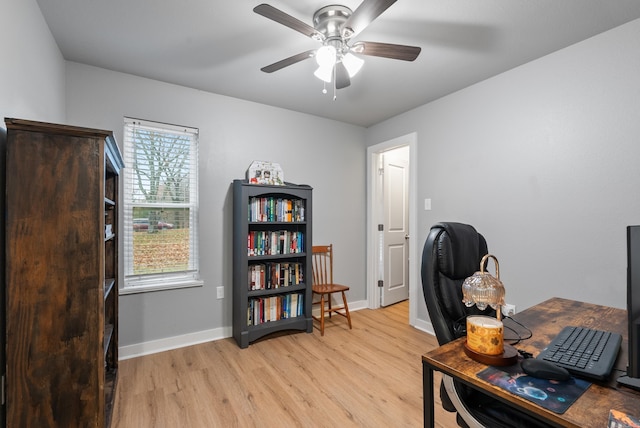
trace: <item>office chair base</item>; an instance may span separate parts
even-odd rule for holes
[[[452,376],[446,375],[442,375],[442,382],[451,402],[455,408],[457,413],[457,417],[462,419],[467,427],[472,428],[485,428],[483,424],[478,421],[468,410],[465,405],[460,399],[456,390]]]
[[[500,355],[488,355],[476,352],[468,347],[466,340],[464,343],[464,353],[470,358],[481,363],[493,366],[509,366],[517,363],[518,359],[518,353],[516,349],[510,345],[506,344],[504,346],[504,352]]]

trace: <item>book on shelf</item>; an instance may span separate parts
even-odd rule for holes
[[[304,201],[299,199],[289,199],[269,196],[267,197],[253,197],[249,198],[248,213],[248,222],[305,222],[305,212]]]
[[[304,297],[302,293],[291,293],[289,294],[250,299],[247,312],[247,325],[252,326],[274,321],[298,317],[304,315]]]
[[[304,235],[302,232],[287,230],[281,230],[279,231],[249,231],[247,239],[247,251],[248,256],[260,256],[286,254],[296,254],[301,253],[304,246]]]
[[[268,263],[254,264],[248,266],[248,290],[254,290],[275,289],[289,286],[302,284],[304,280],[303,269],[303,264],[299,262],[272,262]]]

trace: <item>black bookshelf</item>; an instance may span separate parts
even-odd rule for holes
[[[272,333],[287,330],[313,331],[311,299],[312,266],[311,262],[312,230],[312,187],[305,185],[270,185],[250,184],[245,180],[233,180],[233,336],[241,348],[246,348],[252,342]]]

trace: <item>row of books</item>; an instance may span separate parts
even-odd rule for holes
[[[248,256],[272,255],[285,254],[294,254],[304,252],[304,238],[302,232],[284,230],[279,231],[250,231],[248,234],[247,246],[248,244]]]
[[[288,199],[276,197],[252,197],[249,199],[248,222],[301,222],[305,221],[305,213],[304,200],[298,199]]]
[[[297,317],[304,314],[304,293],[290,293],[290,294],[260,298],[253,298],[249,300],[248,311],[247,325],[257,325],[268,322]]]
[[[304,279],[303,272],[303,264],[298,262],[287,262],[283,263],[269,263],[248,265],[248,290],[255,290],[274,289],[303,283]]]

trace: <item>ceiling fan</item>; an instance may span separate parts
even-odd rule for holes
[[[313,27],[268,4],[261,4],[253,8],[254,12],[299,32],[323,44],[320,48],[300,53],[261,68],[262,72],[271,73],[304,60],[315,57],[319,67],[314,74],[327,83],[333,81],[335,89],[341,89],[350,85],[350,79],[358,72],[364,61],[353,54],[382,57],[407,61],[414,61],[421,51],[420,47],[375,42],[359,41],[351,43],[351,39],[357,35],[397,0],[365,0],[353,11],[348,7],[340,5],[324,6],[313,14]]]

